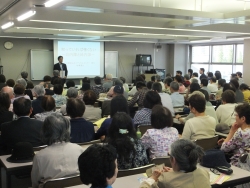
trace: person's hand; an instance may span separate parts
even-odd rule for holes
[[[237,131],[237,130],[240,126],[235,122],[234,124],[233,122],[232,128],[231,126],[230,133],[232,130],[233,133]]]
[[[222,145],[225,139],[224,138],[220,138],[222,139],[218,140],[217,144],[220,146]]]
[[[158,181],[159,176],[161,175],[161,171],[159,170],[155,170],[150,178],[155,179],[153,180]]]
[[[178,113],[175,117],[177,119],[181,117]]]
[[[168,172],[173,171],[172,168],[164,166],[163,168],[163,172]]]

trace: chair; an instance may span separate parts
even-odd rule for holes
[[[43,146],[33,147],[34,152],[39,151],[47,147],[47,145],[41,145]]]
[[[117,177],[119,178],[120,177],[128,176],[138,174],[145,173],[147,169],[151,168],[155,166],[154,164],[150,164],[148,165],[136,168],[129,169],[123,170],[119,170],[118,173]]]
[[[86,145],[90,145],[98,143],[101,143],[101,140],[93,140],[89,142],[77,143],[77,144],[81,146]]]
[[[141,135],[144,135],[148,129],[152,129],[153,127],[150,125],[139,125],[138,127],[141,133]]]
[[[218,136],[219,135],[215,135],[214,137],[202,139],[197,140],[193,141],[198,145],[201,146],[206,152],[206,150],[215,148],[217,146]]]
[[[151,164],[152,163],[156,165],[165,164],[165,166],[169,167],[173,167],[172,166],[170,162],[170,157],[168,156],[166,157],[156,157],[151,160]]]
[[[53,179],[48,180],[43,183],[43,187],[45,188],[49,188],[64,187],[68,187],[77,185],[81,185],[82,183],[80,179],[80,175],[77,175],[73,176],[61,178]]]

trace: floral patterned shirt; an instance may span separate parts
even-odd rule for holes
[[[221,147],[221,150],[225,152],[230,152],[231,150],[234,154],[231,158],[231,164],[239,167],[238,162],[239,156],[243,153],[248,151],[250,147],[250,128],[247,128],[243,130],[241,128],[237,128],[239,129],[235,132],[233,137],[227,142],[226,143],[224,142]]]
[[[67,103],[67,99],[66,96],[54,94],[52,97],[56,100],[55,101],[56,107],[60,107],[65,104]]]
[[[167,128],[159,129],[148,129],[141,139],[142,143],[146,148],[147,150],[149,147],[150,151],[150,157],[151,159],[155,157],[161,157],[168,156],[168,153],[170,149],[171,144],[175,141],[179,139],[178,132],[176,128],[170,127],[165,127]]]

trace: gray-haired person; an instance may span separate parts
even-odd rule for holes
[[[57,78],[59,78],[59,71],[58,70],[54,70],[53,73],[53,77],[51,79],[51,84],[55,85],[54,84],[54,80]]]
[[[170,90],[172,94],[170,96],[172,100],[173,106],[174,107],[180,107],[184,106],[184,96],[182,95],[178,92],[179,88],[179,83],[175,81],[174,81],[172,82],[171,82],[170,86]]]
[[[45,89],[43,85],[36,85],[33,90],[34,95],[36,98],[36,99],[32,101],[32,107],[33,109],[31,117],[33,117],[35,114],[43,112],[44,110],[41,105],[42,101],[42,100],[44,97],[45,93]]]
[[[20,79],[16,80],[16,84],[20,84],[24,86],[25,89],[24,94],[29,96],[30,99],[33,100],[33,94],[31,90],[27,90],[26,88],[27,84],[26,80],[23,78],[18,78]]]
[[[22,73],[21,71],[21,76],[27,83],[28,79],[27,81],[28,76],[28,72],[24,71]]]
[[[156,187],[154,188],[163,187],[169,187],[192,188],[211,188],[210,181],[209,172],[201,168],[196,168],[199,157],[200,159],[204,154],[202,148],[192,142],[192,141],[181,139],[176,141],[171,145],[171,149],[169,153],[170,157],[170,160],[172,168],[167,167],[163,167],[163,172],[159,170],[155,170],[150,178],[144,180],[139,188],[145,188]]]
[[[78,90],[74,87],[70,87],[67,91],[67,97],[70,98],[77,98],[78,96]],[[64,115],[67,115],[66,106],[66,104],[62,105],[60,109],[60,113]]]
[[[59,114],[52,114],[46,118],[43,124],[42,131],[42,139],[45,145],[49,145],[34,156],[32,171],[31,173],[32,187],[39,187],[39,182],[40,182],[46,179],[50,179],[59,178],[71,175],[75,175],[79,173],[78,166],[78,158],[84,150],[81,146],[69,142],[70,140],[70,123],[68,119]]]

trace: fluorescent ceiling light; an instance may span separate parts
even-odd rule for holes
[[[72,6],[65,6],[63,9],[63,10],[70,11],[84,12],[97,13],[104,13],[104,10],[103,9],[93,8],[82,7]]]
[[[22,21],[36,14],[36,11],[31,10],[27,12],[18,17],[17,18],[18,21]]]
[[[212,42],[209,40],[194,40],[189,42],[194,43],[208,42]]]
[[[64,0],[49,0],[51,1],[46,1],[48,2],[44,3],[45,7],[51,7],[63,1]]]
[[[14,25],[14,22],[9,22],[1,26],[2,29],[6,29]]]

